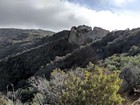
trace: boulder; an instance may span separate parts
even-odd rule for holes
[[[68,41],[70,43],[78,46],[85,45],[88,43],[89,43],[98,39],[100,39],[105,36],[110,32],[106,30],[98,27],[94,27],[93,31],[92,28],[84,25],[79,25],[81,26],[75,27],[75,26],[71,28]]]
[[[68,41],[69,43],[80,46],[81,45],[83,45],[87,43],[92,41],[88,36],[89,34],[92,30],[92,28],[84,25],[82,26],[75,27],[75,26],[71,28]]]
[[[108,30],[103,29],[99,27],[94,27],[92,31],[93,32],[89,32],[91,33],[89,34],[93,40],[101,39],[102,38],[106,36],[109,32]]]
[[[124,92],[131,91],[129,92],[133,91],[132,95],[133,93],[134,95],[134,88],[138,86],[139,84],[140,86],[140,72],[139,67],[132,65],[131,68],[127,68],[123,70],[120,74],[120,78],[124,79],[123,80],[122,86],[121,87],[121,91]]]

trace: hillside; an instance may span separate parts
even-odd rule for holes
[[[54,34],[54,32],[42,30],[41,29],[37,30],[35,30],[31,29],[33,30],[26,29],[28,30],[24,29],[25,30],[21,29],[13,29],[4,28],[2,29],[1,27],[0,32],[0,59],[4,58],[11,55],[15,55],[15,54],[31,48],[39,45],[40,43],[41,45],[41,41],[43,37],[48,37]]]
[[[125,59],[130,56],[129,60],[139,56],[140,50],[140,29],[138,28],[130,30],[121,30],[109,32],[110,31],[97,27],[92,28],[84,25],[83,26],[73,27],[69,30],[65,30],[54,34],[53,32],[38,30],[2,29],[0,30],[1,42],[0,40],[1,45],[0,52],[1,59],[0,64],[0,91],[5,92],[7,86],[12,83],[17,93],[21,89],[27,89],[30,94],[31,95],[39,93],[44,95],[39,87],[35,87],[34,85],[37,84],[40,86],[45,85],[45,81],[49,79],[52,71],[57,68],[59,68],[67,72],[71,69],[75,69],[78,67],[85,67],[90,62],[94,63],[94,64],[109,68],[108,65],[109,63],[112,66],[116,66],[116,68],[120,69],[120,76],[123,80],[123,84],[120,90],[120,94],[127,93],[131,93],[130,98],[135,97],[134,98],[135,101],[139,96],[139,93],[134,97],[134,93],[132,93],[133,88],[140,85],[140,78],[134,78],[136,77],[140,77],[140,70],[133,68],[127,70],[123,68],[125,66],[120,66],[120,68],[114,64],[110,63],[112,59],[109,58],[115,55],[115,58],[120,59],[121,57]],[[26,103],[30,98],[24,94],[20,101]],[[131,62],[135,67],[139,65],[138,63]],[[130,81],[124,81],[128,79]],[[123,60],[122,64],[125,62]],[[120,63],[120,61],[117,62]],[[135,80],[132,79],[137,79]]]

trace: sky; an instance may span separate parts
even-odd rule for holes
[[[111,31],[114,30],[121,30],[125,29],[130,28],[130,29],[140,27],[140,0],[0,0],[0,28],[13,28],[34,29],[42,29],[55,31],[55,32],[63,30],[68,30],[73,26],[83,25],[87,25],[93,27],[97,26]]]

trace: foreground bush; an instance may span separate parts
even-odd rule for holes
[[[122,81],[121,80],[119,77],[119,73],[116,72],[110,73],[107,71],[103,70],[100,68],[96,66],[93,66],[92,69],[89,65],[86,69],[78,68],[76,70],[72,71],[70,71],[66,73],[60,70],[54,70],[52,73],[50,83],[50,89],[51,93],[50,93],[52,97],[50,97],[51,101],[50,103],[53,105],[122,105],[122,102],[125,100],[117,93],[121,84]]]
[[[0,93],[0,105],[14,105],[11,101]]]

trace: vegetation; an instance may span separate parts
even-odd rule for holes
[[[140,53],[139,55],[131,56],[123,55],[125,54],[117,55],[116,54],[112,56],[105,59],[104,64],[104,66],[110,70],[122,70],[126,68],[130,68],[134,67],[138,66],[136,67],[140,68]]]
[[[117,93],[122,82],[120,78],[119,79],[119,74],[120,73],[116,72],[111,73],[101,68],[94,65],[93,67],[89,66],[86,67],[88,68],[77,68],[76,70],[67,72],[66,73],[63,71],[59,69],[53,71],[51,75],[50,86],[50,90],[52,95],[48,96],[51,98],[49,99],[52,99],[50,103],[53,105],[122,105],[122,102],[125,100]]]
[[[13,105],[13,103],[7,98],[1,94],[0,95],[0,105]]]
[[[51,74],[51,77],[49,81],[40,77],[38,78],[39,84],[35,79],[36,83],[31,84],[34,86],[38,86],[37,87],[33,87],[29,90],[35,91],[33,93],[34,98],[28,102],[24,103],[26,105],[26,104],[37,105],[45,105],[43,104],[52,105],[122,105],[124,101],[124,100],[118,92],[119,89],[121,85],[122,81],[119,77],[119,72],[115,71],[110,71],[99,67],[91,63],[89,63],[89,65],[85,68],[76,68],[76,69],[65,72],[62,70],[58,69],[54,70]],[[7,102],[11,102],[8,98],[5,97],[5,99],[0,97],[0,105],[12,105],[12,103],[10,104],[4,103]],[[24,99],[26,89],[20,91],[22,92],[20,97]],[[14,105],[19,105],[16,103],[21,103],[12,101],[16,104]],[[32,93],[28,90],[27,89],[28,93]],[[32,79],[33,83],[34,79]]]
[[[108,58],[104,61],[104,66],[110,70],[112,71],[121,70],[120,76],[119,77],[123,79],[123,82],[119,91],[124,96],[127,103],[130,102],[128,103],[135,101],[133,100],[138,99],[140,96],[140,91],[139,92],[136,90],[140,90],[140,63],[140,54],[133,56],[129,56],[125,54],[120,54],[122,55],[114,55]],[[129,105],[131,104],[127,104],[125,105]],[[135,99],[134,98],[135,96]]]

